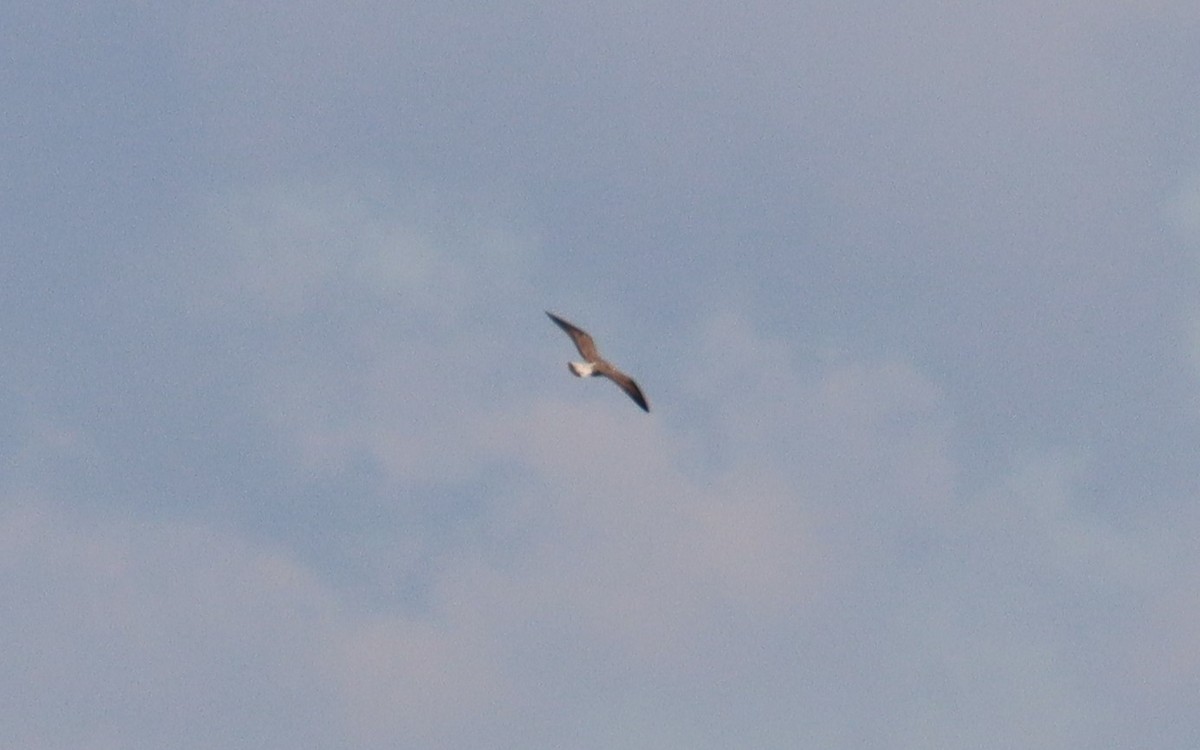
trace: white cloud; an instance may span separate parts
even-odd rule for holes
[[[537,307],[514,302],[534,298],[529,281],[531,242],[509,228],[513,222],[483,202],[387,189],[374,180],[336,180],[327,185],[282,184],[247,187],[224,196],[199,223],[201,265],[185,292],[200,322],[231,330],[229,349],[243,353],[263,416],[300,458],[304,470],[327,474],[363,458],[380,465],[387,475],[412,478],[459,475],[475,451],[469,416],[505,388],[511,393],[527,348],[508,339],[516,314],[536,321]]]
[[[435,744],[446,738],[486,739],[471,728],[493,726],[488,714],[503,708],[510,693],[490,661],[504,657],[504,644],[493,642],[469,619],[435,623],[357,609],[284,550],[252,544],[230,533],[188,524],[91,517],[52,501],[9,497],[0,518],[0,564],[7,615],[0,627],[5,643],[1,742],[36,747],[262,747],[355,744],[362,747],[391,747],[398,738]]]
[[[513,221],[484,201],[440,196],[430,190],[396,189],[386,179],[332,179],[322,183],[282,182],[245,186],[221,196],[197,222],[203,258],[199,268],[208,282],[198,286],[197,306],[231,306],[235,312],[255,311],[276,318],[359,304],[458,322],[462,314],[502,293],[524,292],[524,273],[530,261],[529,242],[507,228]]]
[[[331,600],[285,557],[252,548],[208,529],[134,520],[116,521],[79,512],[54,501],[8,494],[0,524],[0,562],[7,613],[3,625],[6,654],[4,744],[26,737],[34,747],[145,747],[165,743],[183,747],[298,742],[307,736],[328,737],[330,730],[311,713],[327,699],[321,681],[314,681],[309,653],[327,627]]]
[[[1088,463],[1056,458],[1023,462],[1003,481],[977,497],[963,497],[954,480],[953,430],[938,388],[904,363],[805,363],[785,342],[765,338],[731,315],[704,328],[711,348],[727,356],[697,358],[699,372],[679,386],[712,400],[711,421],[693,428],[669,415],[644,416],[613,391],[611,399],[529,397],[470,413],[460,424],[426,424],[414,434],[472,436],[464,471],[488,463],[519,467],[520,481],[484,489],[485,516],[458,546],[436,553],[427,572],[430,603],[419,615],[344,587],[279,543],[257,541],[195,522],[96,517],[40,495],[17,495],[0,520],[4,597],[19,615],[2,624],[6,641],[28,646],[7,652],[8,685],[33,683],[29,706],[7,736],[38,746],[150,746],[188,735],[199,746],[321,742],[385,748],[400,740],[465,748],[488,742],[529,746],[727,746],[727,739],[754,737],[760,747],[811,742],[850,744],[1077,747],[1144,720],[1106,714],[1131,691],[1102,683],[1135,675],[1132,662],[1089,659],[1088,648],[1121,649],[1126,618],[1105,608],[1148,594],[1158,620],[1136,629],[1148,641],[1166,643],[1135,674],[1155,694],[1166,697],[1191,680],[1186,639],[1160,637],[1186,620],[1185,576],[1163,580],[1158,567],[1184,547],[1156,556],[1157,531],[1125,531],[1086,511],[1078,496]],[[393,415],[355,405],[380,396],[361,388],[340,407],[363,414],[347,434],[380,457],[403,449],[381,428]],[[380,459],[398,487],[415,475],[434,482],[442,469]],[[722,433],[713,462],[698,464],[690,452]],[[395,525],[397,545],[416,533]],[[56,710],[76,717],[64,727]]]
[[[28,15],[29,108],[46,110],[36,83],[54,79],[62,114],[46,134],[17,125],[14,149],[48,157],[14,183],[19,253],[6,303],[18,385],[0,389],[0,460],[0,643],[0,719],[0,744],[27,747],[333,746],[708,747],[1196,747],[1199,714],[1193,428],[1176,407],[1191,387],[1171,324],[1195,287],[1149,210],[1188,152],[1194,1],[894,5],[852,1],[809,5],[700,3],[472,10],[437,3],[217,4],[139,9],[100,25]],[[574,381],[562,368],[568,344],[540,313],[545,299],[635,318],[621,339],[656,409],[645,416],[608,383]],[[161,243],[148,239],[196,194],[239,175],[250,182],[223,192]],[[1173,207],[1179,239],[1196,245],[1196,190],[1187,185]],[[513,218],[508,189],[539,219],[534,232]],[[63,176],[84,176],[83,201],[62,200]],[[120,89],[128,108],[82,106]],[[78,75],[79,49],[100,66]],[[443,193],[404,180],[419,173]]]

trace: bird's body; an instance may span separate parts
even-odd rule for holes
[[[570,336],[585,362],[568,362],[568,369],[578,377],[604,376],[614,382],[646,412],[650,411],[648,402],[634,380],[600,356],[593,340],[589,334],[565,320],[547,311],[546,315]]]

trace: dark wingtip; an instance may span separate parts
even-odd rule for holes
[[[648,402],[638,386],[634,383],[635,392],[629,394],[636,404],[646,412],[649,413],[651,410]]]
[[[570,334],[574,326],[564,319],[557,315],[548,311],[544,311],[547,316],[560,328]]]

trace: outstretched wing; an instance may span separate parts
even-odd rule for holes
[[[633,379],[614,367],[609,366],[598,369],[598,373],[607,377],[615,383],[639,405],[645,411],[649,413],[650,409],[647,401],[639,387]]]
[[[554,322],[571,337],[580,354],[589,362],[594,362],[600,359],[595,343],[589,334],[563,319],[547,311],[546,313],[550,318]]]

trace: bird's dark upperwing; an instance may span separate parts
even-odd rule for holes
[[[649,412],[650,409],[647,401],[639,387],[633,379],[617,369],[610,366],[597,371],[615,383],[637,403],[644,411]]]
[[[594,342],[591,336],[586,332],[565,320],[553,314],[546,311],[551,320],[555,323],[570,336],[581,355],[589,362],[594,362],[600,359]]]

